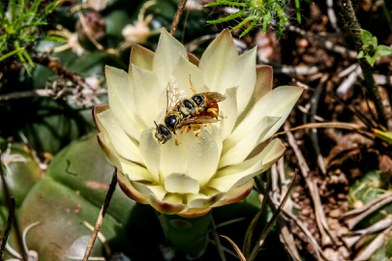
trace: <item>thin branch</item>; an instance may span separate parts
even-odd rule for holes
[[[173,19],[173,21],[171,25],[170,32],[171,35],[175,35],[174,34],[177,28],[179,21],[184,9],[187,2],[187,0],[182,0],[179,4],[175,15]]]
[[[291,194],[292,189],[294,186],[294,182],[297,176],[295,174],[286,194],[285,194],[278,207],[274,212],[272,216],[266,225],[266,226],[263,230],[258,240],[258,245],[253,248],[248,259],[250,261],[256,260],[256,257],[260,250],[261,250],[266,238],[278,220],[285,204],[289,198]],[[268,197],[268,193],[264,196]]]
[[[273,137],[275,137],[295,131],[303,129],[322,128],[332,128],[345,129],[359,132],[361,130],[361,126],[357,124],[353,123],[341,122],[321,122],[317,123],[311,123],[305,124],[295,127],[276,133]]]
[[[95,225],[94,230],[90,238],[90,240],[84,256],[82,261],[87,261],[90,255],[99,232],[102,225],[103,219],[110,202],[113,194],[115,190],[117,182],[117,169],[115,169],[113,173],[112,179],[107,193],[99,214]]]
[[[1,243],[0,248],[0,260],[4,260],[4,253],[10,233],[12,225],[13,219],[15,216],[15,202],[14,198],[10,198],[9,200],[8,217],[6,225],[4,230],[4,234],[3,234]],[[1,169],[1,165],[0,167]]]
[[[225,256],[223,248],[217,232],[217,228],[213,217],[211,214],[211,218],[212,234],[215,241],[219,257],[220,257],[221,261],[225,261],[227,260]]]
[[[314,209],[314,213],[316,218],[316,222],[319,232],[321,236],[322,246],[330,245],[331,243],[335,244],[335,239],[333,238],[329,228],[325,213],[321,203],[320,194],[317,185],[314,180],[310,179],[310,169],[301,151],[297,145],[293,135],[291,132],[287,132],[288,141],[294,152],[298,160],[299,167],[307,185],[313,203]],[[284,127],[286,131],[288,128],[288,124],[287,123]]]
[[[359,64],[362,70],[365,80],[367,88],[366,89],[377,110],[379,124],[387,128],[387,119],[382,102],[378,87],[373,77],[371,69],[371,65],[367,62],[365,58],[359,58]],[[358,53],[363,50],[363,43],[361,39],[361,29],[357,19],[352,5],[351,0],[342,0],[342,16],[346,23],[346,28],[351,32],[355,45],[356,49]]]

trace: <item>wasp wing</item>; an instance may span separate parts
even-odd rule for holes
[[[174,77],[172,76],[169,81],[167,87],[166,91],[167,99],[166,113],[176,110],[176,109],[178,102],[185,98],[185,93],[184,91],[179,89],[178,85]]]
[[[225,95],[221,94],[217,92],[202,92],[204,93],[200,93],[197,95],[201,95],[207,98],[209,101],[220,102],[226,99]]]
[[[211,116],[193,116],[195,117],[191,117],[183,119],[177,126],[177,128],[180,128],[184,126],[191,125],[201,125],[205,124],[214,123],[218,121],[218,119],[210,117]]]

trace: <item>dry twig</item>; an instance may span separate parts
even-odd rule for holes
[[[111,182],[107,193],[99,214],[95,225],[94,230],[90,238],[90,240],[84,256],[82,261],[87,261],[90,255],[99,232],[102,225],[103,219],[106,213],[106,211],[109,206],[110,201],[114,192],[117,182],[117,169],[115,169],[113,173]]]

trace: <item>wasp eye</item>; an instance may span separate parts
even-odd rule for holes
[[[170,129],[174,130],[178,122],[178,118],[177,115],[172,114],[165,117],[164,121],[166,126]]]
[[[192,95],[192,99],[199,107],[205,100],[205,98],[201,95],[197,94],[193,96]]]
[[[161,124],[159,124],[158,127],[158,131],[159,133],[164,135],[167,136],[171,136],[171,134],[168,128],[165,126]]]
[[[163,144],[167,141],[171,139],[172,135],[170,131],[167,127],[162,124],[156,125],[157,127],[157,133],[156,131],[155,136],[161,144]]]

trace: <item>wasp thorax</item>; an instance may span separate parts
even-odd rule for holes
[[[169,114],[169,115],[165,117],[164,121],[166,126],[170,129],[173,130],[174,128],[175,130],[177,123],[178,125],[179,119],[178,115],[174,114]]]

